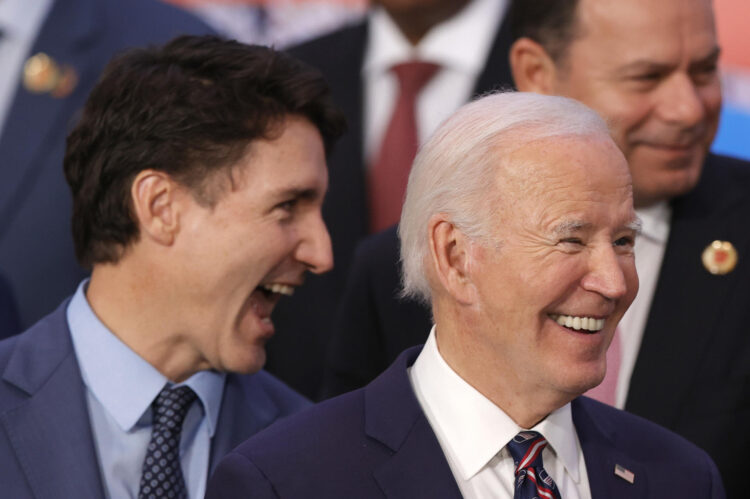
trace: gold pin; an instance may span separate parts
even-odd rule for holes
[[[736,266],[738,259],[737,251],[731,243],[726,241],[715,240],[705,248],[702,254],[702,261],[704,266],[711,274],[718,275],[722,275],[730,273]]]
[[[78,77],[76,71],[69,65],[59,65],[50,57],[47,54],[40,52],[29,58],[24,65],[23,76],[23,83],[25,88],[30,92],[39,94],[48,93],[56,98],[63,98],[69,95],[75,87],[78,81]]]

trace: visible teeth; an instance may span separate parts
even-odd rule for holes
[[[584,317],[561,315],[551,315],[550,317],[560,325],[577,330],[598,331],[604,328],[605,319],[598,319],[591,317]]]
[[[262,285],[263,288],[274,293],[282,294],[288,296],[293,295],[294,289],[292,286],[276,283]]]

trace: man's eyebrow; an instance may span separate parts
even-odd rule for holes
[[[566,220],[553,227],[552,231],[556,234],[567,234],[584,231],[592,227],[591,223],[578,220]]]
[[[708,64],[715,64],[718,60],[720,56],[721,52],[721,47],[716,46],[711,52],[704,57],[698,58],[697,60],[690,62],[690,68],[699,67]]]
[[[637,59],[620,67],[618,73],[623,74],[636,73],[645,71],[658,73],[671,71],[677,66],[672,62],[664,62],[652,59]],[[694,61],[690,62],[689,67],[700,66],[718,60],[721,51],[720,47],[716,46],[704,56],[700,57]]]
[[[642,227],[643,223],[639,217],[636,217],[630,222],[625,225],[626,229],[634,231],[639,236],[642,232]]]
[[[552,232],[558,235],[563,235],[585,231],[593,227],[592,223],[576,220],[566,220],[553,227]],[[624,225],[623,228],[633,231],[640,235],[642,228],[642,221],[637,217]]]
[[[274,197],[278,198],[311,200],[315,199],[321,195],[320,191],[315,188],[303,188],[291,187],[289,188],[281,188],[274,193]]]

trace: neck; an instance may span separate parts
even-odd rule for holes
[[[128,255],[116,264],[98,264],[94,267],[87,292],[87,299],[94,312],[107,328],[133,351],[173,382],[183,381],[202,368],[201,361],[188,341],[178,315],[174,317],[170,315],[180,308],[175,306],[173,297],[168,291],[160,289],[159,268],[129,264],[134,255]]]
[[[390,2],[383,6],[388,14],[408,41],[414,46],[418,44],[432,28],[455,15],[467,4],[469,0],[438,0],[429,5],[417,5],[404,7],[400,6],[390,6]]]
[[[492,358],[490,349],[475,340],[472,330],[472,324],[465,317],[459,320],[445,320],[446,316],[442,316],[435,308],[436,338],[438,349],[445,362],[463,379],[503,411],[520,427],[526,429],[532,428],[555,410],[569,402],[575,397],[567,397],[539,386],[528,386],[528,381],[520,378],[502,363]]]

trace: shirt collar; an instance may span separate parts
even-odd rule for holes
[[[669,232],[671,213],[671,206],[666,202],[661,202],[648,207],[636,209],[636,215],[640,218],[642,225],[641,235],[646,237],[658,243],[664,244],[667,240]]]
[[[367,47],[363,67],[365,74],[374,72],[379,73],[388,71],[393,65],[412,60],[419,60],[436,63],[445,67],[478,74],[485,65],[494,39],[506,8],[506,0],[472,0],[459,12],[449,19],[432,28],[416,46],[411,45],[390,17],[382,7],[374,7],[370,15]]]
[[[80,284],[67,309],[67,318],[76,355],[84,382],[93,395],[124,431],[130,431],[147,412],[152,402],[169,380],[156,369],[127,346],[104,325],[91,308],[85,296],[88,279]],[[202,371],[195,374],[183,383],[195,391],[208,417],[209,435],[213,436],[218,418],[223,394],[225,375],[214,371]]]
[[[484,468],[505,446],[522,429],[503,411],[459,376],[445,361],[439,352],[433,327],[423,349],[412,368],[416,370],[431,422],[439,427],[438,432],[445,437],[445,444],[462,478],[468,480]],[[532,429],[544,435],[550,446],[575,481],[580,480],[578,462],[578,444],[569,403],[552,413]]]

